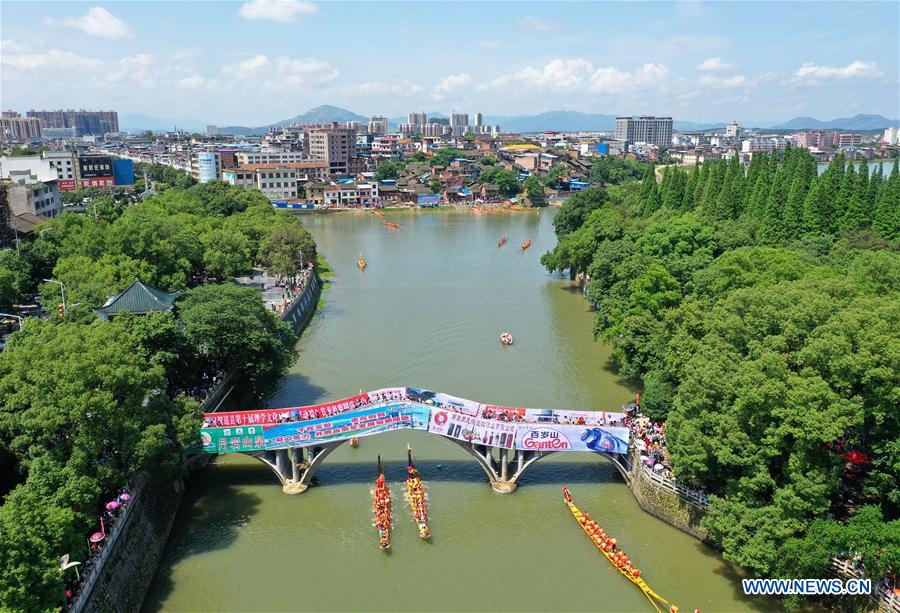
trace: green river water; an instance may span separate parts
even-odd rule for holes
[[[358,450],[345,445],[330,455],[317,473],[319,484],[300,496],[284,496],[274,474],[261,463],[241,455],[220,456],[207,470],[192,475],[161,566],[144,606],[145,611],[652,611],[641,592],[612,569],[571,517],[562,501],[561,486],[568,483],[577,503],[617,539],[654,590],[691,612],[770,610],[774,603],[742,596],[738,572],[702,543],[642,511],[614,468],[601,457],[588,454],[555,454],[531,466],[512,495],[494,494],[481,468],[455,444],[424,432],[401,431],[362,439]],[[386,213],[403,226],[399,231],[383,228],[381,219],[367,212],[305,216],[303,220],[336,273],[324,296],[325,306],[298,343],[299,359],[269,403],[273,406],[312,404],[387,386],[419,386],[478,401],[514,406],[618,410],[635,392],[608,367],[609,348],[591,341],[592,314],[583,296],[566,281],[547,275],[538,259],[555,244],[551,209],[539,212],[483,213],[444,211]],[[406,442],[411,443],[430,497],[432,542],[420,542],[402,496]],[[380,552],[372,522],[370,489],[379,452],[386,461],[395,504],[392,552]],[[514,347],[501,347],[497,335],[507,329],[515,336]],[[370,265],[363,273],[355,265],[361,251]],[[524,253],[518,245],[529,238],[534,244]],[[510,243],[498,249],[497,240],[506,233]]]

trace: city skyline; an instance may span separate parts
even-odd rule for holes
[[[33,108],[116,108],[120,112],[193,119],[222,124],[260,125],[286,118],[321,104],[341,106],[362,114],[400,116],[412,110],[456,109],[488,115],[530,114],[563,109],[590,113],[670,115],[682,120],[711,122],[735,119],[765,125],[804,115],[825,119],[871,112],[895,119],[900,113],[897,46],[900,5],[893,3],[624,3],[525,4],[488,4],[312,3],[288,0],[223,3],[2,3],[2,108],[24,111]]]

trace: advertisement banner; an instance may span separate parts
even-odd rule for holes
[[[466,442],[510,449],[514,446],[516,435],[516,424],[482,419],[469,415],[461,414],[451,410],[432,409],[428,430],[431,432]]]
[[[99,178],[82,179],[82,188],[85,189],[93,187],[100,188],[113,186],[114,182],[113,177],[97,177]]]
[[[201,433],[201,441],[204,453],[217,453],[265,450],[265,440],[262,426],[241,426],[230,428],[202,428]]]
[[[59,191],[72,191],[76,189],[76,183],[75,179],[63,179],[58,181]]]
[[[211,427],[222,427],[242,425],[271,424],[300,421],[324,418],[362,408],[370,403],[369,394],[361,394],[352,397],[324,404],[289,408],[209,413],[204,414],[204,426]]]
[[[406,388],[407,396],[411,401],[423,403],[472,416],[476,416],[480,414],[482,405],[476,402],[448,395],[443,393],[417,388]]]
[[[287,423],[270,426],[264,429],[266,449],[278,449],[290,447],[304,447],[329,442],[340,441],[400,429],[415,429],[428,430],[429,407],[403,402],[398,402],[381,405],[328,418],[296,423]]]
[[[406,387],[395,387],[393,388],[384,388],[368,392],[367,394],[370,404],[399,401],[406,400]]]
[[[525,450],[552,451],[584,451],[608,453],[628,453],[629,429],[622,427],[588,427],[572,425],[543,424],[539,425],[525,424],[516,426],[516,449]]]
[[[515,408],[493,405],[483,405],[481,412],[479,416],[485,419],[495,420],[507,422],[522,422],[526,421],[527,408]]]
[[[544,409],[526,409],[525,421],[531,423],[548,423],[568,425],[624,426],[625,413],[619,413],[592,411],[575,411]]]

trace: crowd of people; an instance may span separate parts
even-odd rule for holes
[[[122,520],[128,507],[132,504],[132,494],[125,489],[112,500],[106,504],[99,518],[100,524],[100,532],[95,533],[88,539],[89,547],[89,557],[76,567],[75,575],[67,574],[64,580],[64,594],[67,608],[71,606],[79,596],[81,588],[99,567],[98,563],[101,553],[109,545],[109,535],[114,527]]]
[[[285,278],[276,278],[275,286],[283,290],[282,297],[280,302],[271,302],[270,306],[272,310],[276,315],[281,316],[290,305],[301,293],[309,283],[310,278],[313,273],[313,267],[310,263],[300,274],[289,279]]]
[[[213,391],[221,382],[224,379],[225,373],[223,369],[211,366],[200,375],[199,381],[196,385],[177,389],[176,394],[184,395],[194,399],[201,404],[207,400]]]

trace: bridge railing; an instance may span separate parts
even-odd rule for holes
[[[69,606],[68,610],[76,613],[80,613],[89,600],[97,579],[101,574],[107,560],[114,550],[120,535],[124,532],[132,516],[132,512],[142,495],[143,487],[135,488],[133,497],[107,535],[106,540],[98,554],[90,559],[91,564],[88,572],[82,571],[80,588],[75,598]]]
[[[704,509],[708,507],[709,503],[708,497],[691,488],[686,487],[678,483],[676,480],[667,478],[653,471],[648,466],[641,464],[641,474],[644,479],[650,482],[657,487],[668,491],[675,494],[681,498],[698,506]]]

